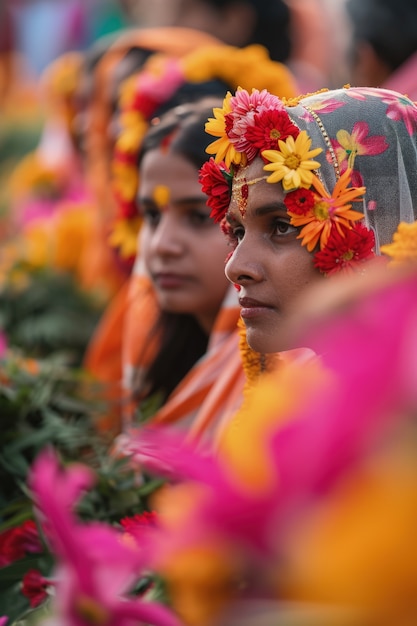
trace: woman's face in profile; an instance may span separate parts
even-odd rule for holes
[[[230,281],[240,287],[239,298],[241,306],[241,316],[246,326],[248,343],[253,349],[262,353],[278,352],[283,348],[278,344],[277,331],[294,300],[306,286],[323,278],[313,264],[313,254],[308,252],[297,238],[299,230],[290,224],[290,218],[283,202],[284,194],[280,183],[266,183],[266,173],[263,169],[263,160],[257,158],[234,180],[232,198],[227,217],[230,228],[230,235],[235,249],[226,266],[226,274]],[[244,182],[248,183],[248,193],[242,193],[242,186]]]
[[[144,219],[141,235],[140,248],[148,272],[153,282],[161,308],[166,311],[194,315],[206,331],[210,332],[229,285],[224,272],[225,261],[229,248],[225,237],[218,226],[210,217],[210,209],[206,204],[206,197],[198,180],[199,170],[182,156],[165,150],[152,149],[144,156],[140,169],[139,207]]]

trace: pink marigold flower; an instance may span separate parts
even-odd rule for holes
[[[224,162],[217,164],[213,158],[211,158],[204,163],[200,170],[199,179],[203,191],[208,197],[207,204],[211,209],[210,217],[213,218],[216,223],[222,220],[226,212],[230,202],[231,194],[231,183],[232,177]]]
[[[24,575],[23,579],[22,594],[29,599],[30,607],[35,608],[48,598],[47,588],[51,585],[49,580],[44,577],[39,570],[31,569]]]
[[[375,239],[373,231],[367,228],[362,223],[358,222],[347,229],[343,227],[343,234],[333,223],[327,243],[323,250],[316,253],[314,257],[314,264],[324,275],[330,275],[338,272],[345,273],[352,273],[359,270],[364,262],[374,258],[374,253]]]
[[[289,120],[282,103],[277,96],[272,95],[265,90],[260,91],[253,89],[251,95],[245,90],[240,89],[236,91],[235,95],[230,99],[231,111],[226,122],[226,133],[237,152],[241,153],[245,153],[249,163],[258,153],[260,148],[248,141],[247,135],[249,128],[255,127],[257,115],[263,116],[268,111],[281,111]],[[272,147],[277,147],[275,142]]]
[[[243,89],[238,89],[232,97],[230,102],[232,112],[234,117],[242,117],[251,112],[258,112],[266,110],[285,110],[282,101],[276,96],[270,93],[265,88],[261,91],[253,88],[251,93]]]
[[[6,626],[8,619],[8,617],[6,616],[0,616],[0,626]]]
[[[140,93],[145,94],[146,98],[152,101],[162,103],[168,100],[184,82],[184,73],[178,60],[167,58],[163,62],[158,68],[151,67],[140,73],[139,86]]]

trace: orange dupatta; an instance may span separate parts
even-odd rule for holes
[[[207,350],[172,393],[164,404],[151,419],[153,424],[179,424],[181,428],[187,429],[189,438],[200,440],[209,436],[226,413],[232,414],[240,404],[245,380],[239,350],[239,335],[237,325],[240,311],[234,287],[229,287],[211,333]],[[155,355],[158,348],[158,339],[150,336],[159,311],[151,283],[147,277],[139,273],[134,273],[130,280],[127,312],[125,318],[125,330],[123,344],[123,381],[125,393],[128,397],[132,393],[134,380],[145,372]],[[132,426],[134,403],[127,403],[125,407],[123,428],[128,430]]]

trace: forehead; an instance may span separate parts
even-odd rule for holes
[[[277,204],[283,203],[284,195],[281,183],[267,183],[266,178],[270,174],[263,169],[264,163],[260,158],[256,158],[251,164],[244,168],[240,169],[233,179],[232,190],[232,197],[228,212],[231,217],[244,217],[247,211],[254,210],[264,205]]]
[[[151,197],[155,186],[164,185],[168,187],[173,195],[181,197],[190,195],[194,196],[201,196],[205,198],[198,180],[198,169],[190,161],[180,154],[156,148],[147,152],[143,158],[140,167],[140,182],[139,195]]]

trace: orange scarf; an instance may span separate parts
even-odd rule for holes
[[[230,287],[215,321],[209,340],[207,351],[192,368],[153,417],[152,424],[180,424],[181,428],[187,429],[189,436],[194,439],[201,439],[211,433],[225,413],[233,413],[240,404],[245,380],[239,350],[239,335],[237,325],[239,317],[239,307],[234,289]],[[123,346],[123,376],[125,393],[129,395],[132,391],[133,381],[138,375],[144,374],[155,356],[158,348],[158,341],[156,337],[150,339],[152,330],[159,311],[151,283],[145,275],[133,274],[130,280]],[[124,428],[128,429],[132,424],[132,410],[134,406],[127,404],[124,411]]]

